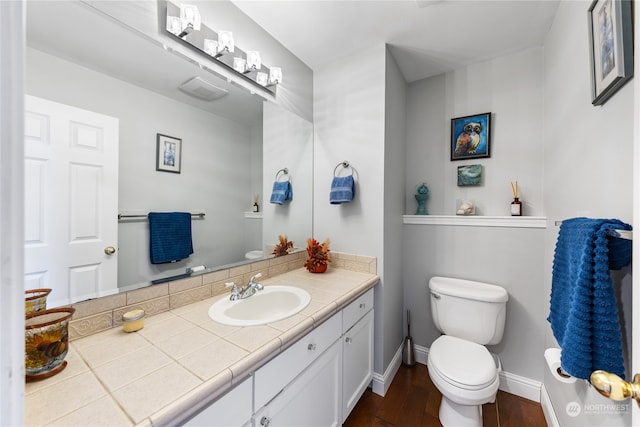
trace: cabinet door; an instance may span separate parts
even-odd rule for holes
[[[253,379],[250,377],[244,381],[210,405],[184,424],[186,426],[219,427],[249,427],[251,422],[252,408]]]
[[[341,395],[341,370],[342,364],[340,340],[338,340],[270,402],[256,413],[254,420],[254,427],[298,427],[302,426],[309,427],[315,426],[319,427],[340,426],[342,402]]]
[[[372,379],[373,367],[373,310],[371,310],[349,330],[342,336],[343,360],[343,416],[342,423],[345,420],[362,395]]]

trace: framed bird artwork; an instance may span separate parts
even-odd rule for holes
[[[485,158],[490,157],[490,132],[491,112],[461,117],[451,119],[451,161],[458,160]]]

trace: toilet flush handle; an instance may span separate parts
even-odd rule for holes
[[[432,292],[431,294],[434,299],[438,300],[442,297],[440,295]]]

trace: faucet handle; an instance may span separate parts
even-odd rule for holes
[[[264,289],[264,286],[262,284],[254,282],[255,279],[262,277],[262,274],[260,273],[255,274],[257,275],[252,276],[249,280],[249,281],[248,285],[256,290],[260,290]]]
[[[225,287],[232,287],[231,291],[230,300],[235,300],[239,299],[240,294],[239,293],[239,289],[236,283],[234,282],[227,282],[226,284],[225,282]]]

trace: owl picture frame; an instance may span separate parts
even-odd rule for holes
[[[491,153],[490,148],[491,112],[455,118],[451,118],[451,143],[450,145],[451,161],[460,160],[484,158],[489,158]]]

